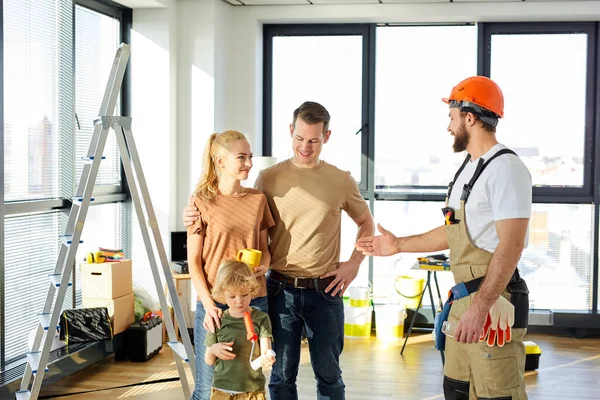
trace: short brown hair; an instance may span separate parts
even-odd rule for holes
[[[479,122],[484,131],[488,132],[489,133],[496,133],[496,128],[484,122],[476,113],[472,113],[474,117],[476,122]],[[468,113],[468,112],[461,111],[460,114],[461,120],[465,120],[464,119]]]
[[[320,104],[316,102],[306,101],[299,106],[294,112],[293,117],[293,126],[295,127],[296,122],[298,118],[299,118],[309,125],[313,125],[322,122],[324,123],[323,133],[329,131],[330,115],[326,108]]]
[[[224,303],[224,292],[228,290],[245,289],[249,290],[253,299],[258,294],[259,290],[259,284],[250,267],[245,263],[234,260],[229,260],[221,263],[217,273],[212,293],[213,297],[218,301]]]

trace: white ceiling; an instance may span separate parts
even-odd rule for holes
[[[365,5],[388,4],[414,4],[435,3],[439,4],[446,3],[488,3],[527,2],[588,1],[590,0],[221,0],[224,2],[236,6],[270,6],[293,5],[352,5],[360,4]],[[133,9],[146,8],[163,8],[171,6],[179,0],[112,0]],[[204,0],[195,0],[199,2]]]
[[[124,6],[128,7],[132,9],[141,8],[164,8],[169,5],[171,0],[166,0],[168,1],[162,0],[113,0],[116,2]]]
[[[411,3],[415,4],[432,3],[486,3],[517,2],[541,2],[562,1],[560,0],[222,0],[232,5],[238,6],[243,5],[251,6],[278,5],[318,5],[335,4],[339,5],[358,4],[365,4],[369,5],[376,4],[406,4]],[[587,1],[585,0],[561,0],[564,1]]]

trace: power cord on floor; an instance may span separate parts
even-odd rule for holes
[[[38,399],[50,399],[60,397],[64,397],[69,396],[89,393],[110,390],[131,387],[145,385],[163,383],[179,381],[181,379],[178,377],[169,378],[161,379],[156,380],[125,385],[106,388],[84,391],[69,393],[49,395],[43,396],[39,396]]]

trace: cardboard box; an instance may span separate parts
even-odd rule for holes
[[[107,307],[113,330],[113,334],[115,335],[125,331],[135,322],[134,309],[134,297],[133,293],[114,299],[88,298],[82,298],[82,305],[84,308],[101,307]]]
[[[90,264],[81,264],[80,270],[82,286],[82,297],[93,299],[116,299],[132,293],[132,265],[131,260],[124,260],[120,262],[110,262]]]

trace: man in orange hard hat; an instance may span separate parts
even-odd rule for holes
[[[450,264],[456,285],[452,289],[442,312],[438,313],[434,326],[437,348],[446,352],[444,371],[444,395],[447,400],[490,399],[527,399],[523,377],[526,352],[523,341],[527,326],[529,305],[527,284],[519,275],[517,263],[528,241],[528,224],[531,213],[532,193],[531,174],[517,155],[496,140],[496,128],[498,121],[504,115],[504,97],[498,85],[488,77],[474,76],[461,81],[443,101],[450,106],[448,131],[454,136],[454,152],[468,151],[466,158],[448,187],[446,205],[443,209],[445,224],[423,234],[399,238],[378,225],[380,236],[362,238],[355,247],[365,255],[386,256],[402,252],[428,252],[450,249]],[[452,338],[447,338],[440,329],[444,320],[449,322]]]

